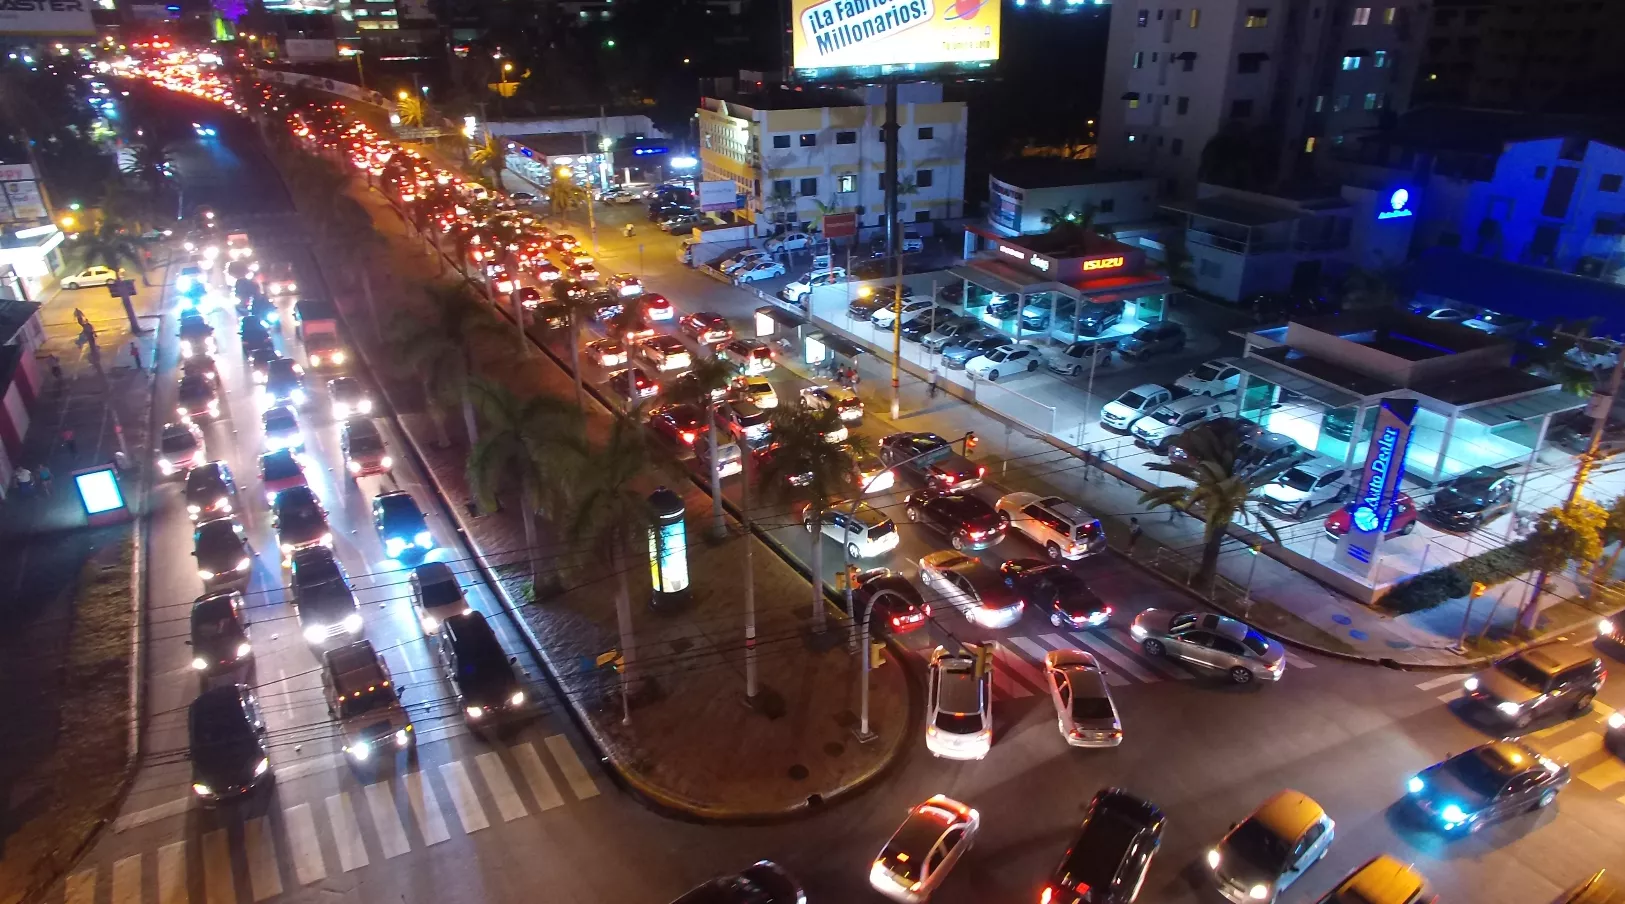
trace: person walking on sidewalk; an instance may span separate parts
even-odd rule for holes
[[[62,445],[70,455],[76,456],[78,451],[73,429],[66,429],[61,432]]]
[[[55,381],[59,384],[65,380],[59,357],[52,353],[49,357],[49,364],[51,373]]]
[[[144,372],[140,347],[138,341],[132,340],[129,345],[129,350],[133,363],[134,367],[137,372]]]
[[[15,478],[19,494],[23,498],[30,498],[33,493],[33,485],[34,479],[32,473],[25,467],[16,469]]]
[[[928,398],[933,399],[937,396],[939,389],[938,380],[939,382],[939,373],[934,365],[930,373],[928,393]]]
[[[1129,538],[1127,550],[1130,557],[1132,558],[1134,548],[1141,536],[1143,532],[1137,517],[1130,517]]]
[[[80,327],[82,332],[90,330],[91,327],[86,316],[81,309],[76,307],[74,310],[74,316],[77,323]]]
[[[53,488],[53,475],[48,465],[42,462],[38,468],[37,479],[44,494],[49,497],[54,495]]]

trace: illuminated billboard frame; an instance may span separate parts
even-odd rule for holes
[[[1001,32],[1001,3],[997,0],[791,0],[792,28],[792,67],[799,80],[824,80],[922,77],[930,74],[987,70],[999,59]]]

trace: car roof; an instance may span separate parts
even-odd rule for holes
[[[1060,497],[1053,496],[1040,499],[1038,502],[1055,514],[1075,524],[1086,523],[1096,519],[1080,506],[1075,503]]]
[[[427,584],[438,583],[450,580],[455,581],[455,574],[449,565],[444,562],[424,562],[414,568],[413,575],[419,580],[420,584]]]
[[[1251,818],[1277,836],[1288,841],[1296,841],[1312,825],[1325,816],[1323,808],[1309,796],[1295,790],[1285,789],[1271,796],[1254,813]]]
[[[1568,644],[1557,643],[1535,647],[1521,652],[1512,657],[1521,659],[1545,673],[1551,675],[1583,663],[1596,662],[1597,655],[1588,649]]]
[[[1295,464],[1294,468],[1314,477],[1318,477],[1334,469],[1341,469],[1345,466],[1340,462],[1331,459],[1317,458]]]
[[[1362,901],[1371,904],[1406,904],[1425,886],[1422,877],[1409,865],[1387,854],[1381,854],[1369,861],[1337,887],[1338,900]]]
[[[1215,404],[1216,400],[1211,397],[1202,395],[1191,395],[1169,401],[1163,404],[1162,408],[1182,413],[1206,407],[1211,404]]]
[[[1075,664],[1061,668],[1075,697],[1108,698],[1109,694],[1104,674],[1099,668],[1089,668]]]
[[[1142,384],[1133,387],[1130,391],[1143,396],[1151,396],[1159,393],[1164,394],[1170,394],[1169,390],[1159,384]]]
[[[1538,754],[1520,741],[1513,739],[1504,739],[1484,744],[1467,753],[1477,756],[1480,761],[1504,776],[1516,775],[1526,769],[1530,763],[1536,761]]]

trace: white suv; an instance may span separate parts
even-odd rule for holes
[[[1163,386],[1152,384],[1143,384],[1123,393],[1119,397],[1103,406],[1100,416],[1100,423],[1107,428],[1119,431],[1128,431],[1136,421],[1172,399],[1172,392]]]
[[[1001,520],[1006,526],[1022,533],[1035,543],[1044,548],[1051,559],[1079,559],[1103,551],[1106,546],[1106,538],[1099,520],[1075,504],[1055,496],[1043,497],[1027,492],[1014,492],[1001,497],[995,505]]]
[[[1175,387],[1196,395],[1215,396],[1227,395],[1239,389],[1241,371],[1237,367],[1218,361],[1208,361],[1181,377],[1175,382]]]
[[[1325,458],[1301,463],[1289,469],[1272,482],[1262,487],[1261,492],[1266,504],[1293,518],[1300,518],[1315,507],[1325,502],[1342,501],[1351,495],[1353,486],[1349,471],[1340,463]]]
[[[866,503],[859,503],[855,511],[851,510],[850,502],[833,502],[820,519],[822,535],[842,544],[852,559],[872,558],[889,552],[899,546],[900,536],[893,521]],[[802,522],[810,533],[813,529],[812,514],[810,505],[802,514]]]
[[[1168,402],[1135,422],[1131,430],[1136,444],[1160,453],[1173,438],[1196,425],[1226,415],[1228,407],[1208,396],[1192,395]]]
[[[839,266],[809,271],[780,290],[780,297],[793,303],[800,303],[814,287],[835,285],[845,280],[847,271]]]

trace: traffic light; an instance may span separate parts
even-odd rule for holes
[[[870,648],[870,665],[871,669],[877,669],[884,664],[884,657],[885,643],[878,641],[871,641]]]

